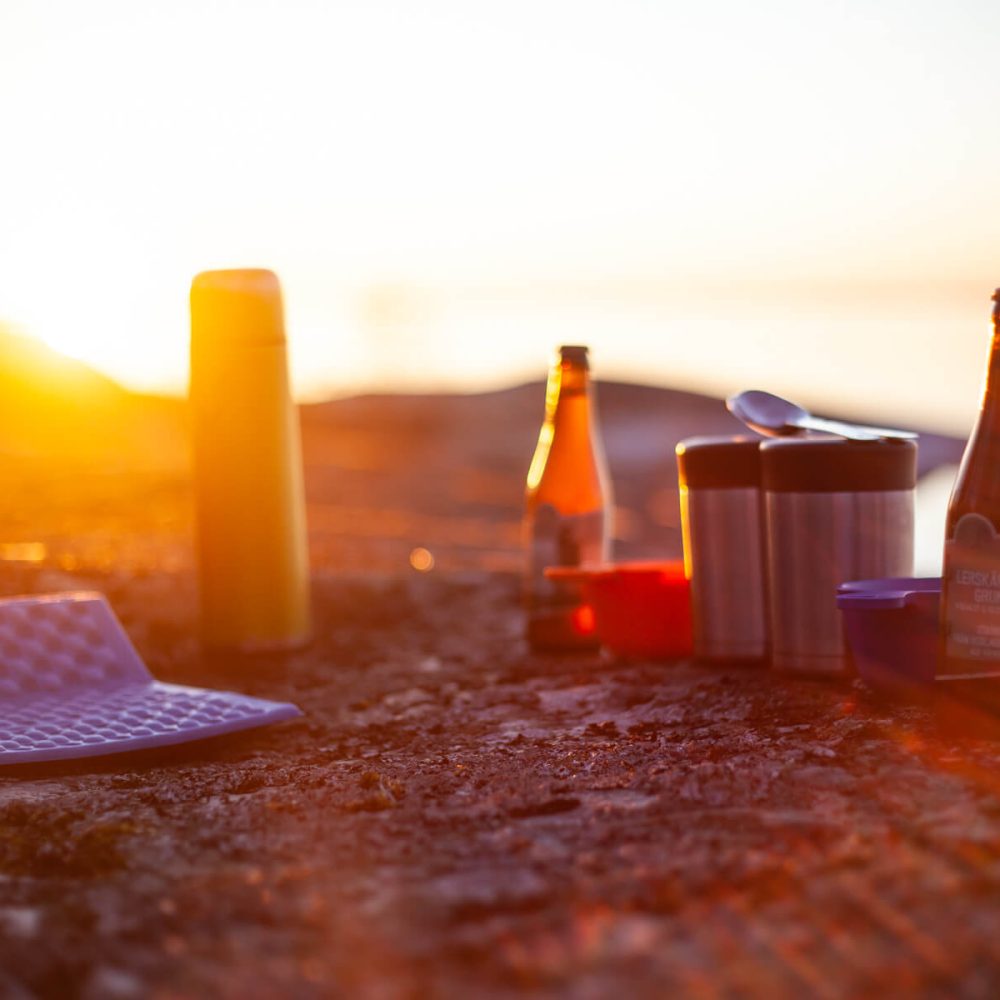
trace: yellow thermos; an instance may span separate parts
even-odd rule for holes
[[[202,640],[208,646],[253,651],[285,649],[306,643],[310,632],[308,555],[300,438],[297,413],[290,395],[281,289],[276,275],[267,269],[205,271],[194,278],[191,290],[191,353],[190,378]]]

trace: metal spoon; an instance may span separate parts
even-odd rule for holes
[[[816,417],[801,407],[776,395],[758,390],[750,390],[731,396],[726,403],[728,410],[751,428],[766,436],[786,436],[812,431],[834,435],[855,440],[876,440],[888,438],[903,439],[914,439],[919,435],[908,431],[858,425]]]

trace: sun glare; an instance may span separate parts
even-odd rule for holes
[[[57,320],[54,324],[40,324],[36,337],[61,354],[99,368],[103,367],[115,358],[116,337],[110,331],[69,324]]]
[[[22,268],[4,304],[5,314],[16,328],[62,354],[82,362],[132,388],[183,391],[184,367],[187,338],[186,287],[190,277],[182,270],[156,266],[158,255],[132,254],[130,244],[110,225],[86,218],[82,224],[76,219],[62,228],[63,238],[47,250],[26,240],[24,252],[46,261],[43,269]]]
[[[142,378],[144,364],[141,350],[114,324],[88,314],[85,310],[73,307],[71,302],[51,301],[33,312],[23,325],[24,331],[62,355],[84,363],[91,367],[128,382],[131,376]]]
[[[754,283],[769,294],[764,322],[784,316],[789,285],[835,279],[860,316],[870,314],[863,288],[918,290],[956,279],[991,289],[1000,140],[979,125],[990,117],[994,58],[988,42],[999,15],[984,8],[974,30],[946,4],[915,19],[902,6],[874,17],[860,0],[838,5],[688,5],[639,3],[510,5],[488,10],[445,0],[418,7],[390,0],[359,4],[172,4],[150,12],[124,0],[107,0],[97,18],[88,6],[57,0],[52,4],[0,3],[0,129],[7,151],[0,194],[0,319],[134,387],[182,392],[187,378],[187,289],[195,272],[222,267],[268,267],[283,280],[298,392],[508,382],[540,369],[559,339],[581,339],[574,316],[559,328],[559,303],[601,320],[588,335],[606,365],[638,380],[689,369],[694,380],[781,376],[797,358],[810,372],[788,376],[810,391],[831,381],[801,346],[801,330],[773,340],[778,366],[720,372],[719,358],[735,358],[745,338],[727,317],[711,353],[673,335],[659,313],[640,339],[632,318],[647,303],[645,288],[704,288],[705,296],[677,322],[709,319],[731,300],[733,281]],[[399,285],[435,293],[401,314],[377,291]],[[812,336],[841,348],[854,318]],[[941,388],[953,410],[967,394],[965,381]],[[847,353],[829,362],[846,374],[858,365]],[[962,368],[978,378],[980,350]],[[943,326],[965,330],[963,317],[951,316]],[[962,303],[949,287],[941,299]]]

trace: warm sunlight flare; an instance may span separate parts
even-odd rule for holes
[[[454,998],[1000,997],[1000,130],[996,129],[1000,5],[994,0],[168,0],[0,0],[0,999]]]
[[[192,275],[205,268],[260,266],[276,270],[286,290],[294,386],[309,397],[381,387],[471,389],[539,377],[556,342],[588,341],[604,376],[727,390],[758,382],[827,407],[857,406],[965,430],[971,417],[981,363],[979,324],[984,293],[996,284],[995,226],[1000,141],[989,127],[995,97],[993,44],[1000,12],[983,2],[952,7],[852,2],[834,7],[781,0],[765,4],[528,3],[470,7],[451,0],[333,5],[256,0],[238,5],[180,2],[152,10],[120,0],[88,5],[8,0],[0,11],[0,130],[6,151],[0,195],[0,318],[136,388],[181,392],[187,383],[185,296]]]

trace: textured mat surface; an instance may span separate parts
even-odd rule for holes
[[[292,704],[272,702],[234,693],[160,683],[152,677],[102,595],[85,592],[0,600],[0,766],[111,754],[169,745],[220,735],[299,716],[300,710]]]

